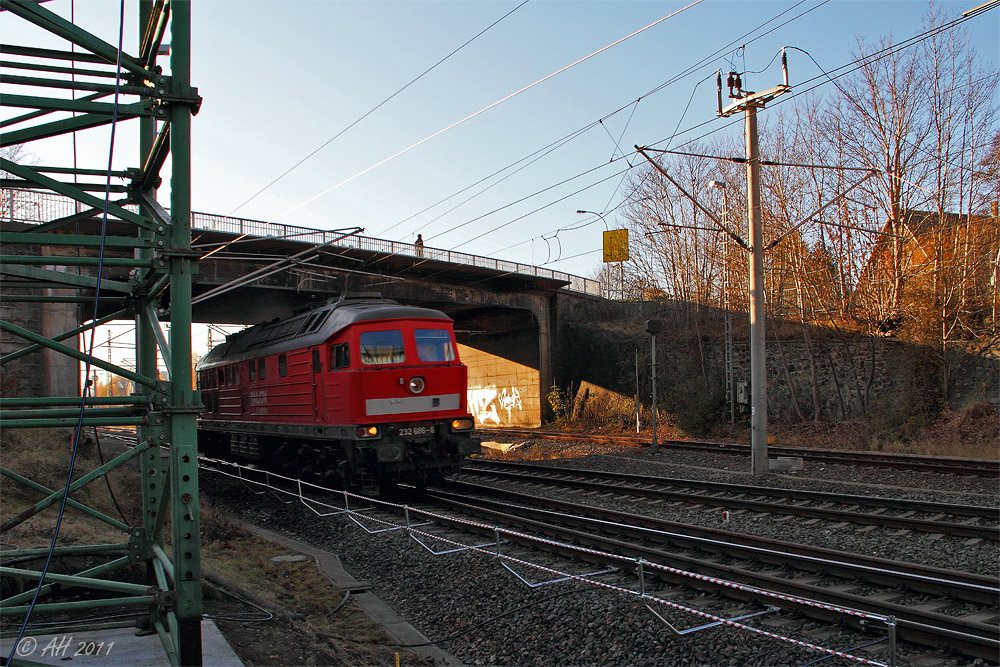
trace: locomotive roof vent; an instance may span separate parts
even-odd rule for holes
[[[326,304],[340,305],[347,301],[370,300],[376,300],[391,303],[397,303],[393,300],[385,298],[378,292],[346,292],[337,297],[331,297]]]
[[[313,333],[319,329],[329,316],[332,311],[329,309],[313,312],[303,325],[298,335]]]

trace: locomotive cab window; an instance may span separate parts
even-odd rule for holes
[[[257,371],[258,379],[262,380],[266,379],[265,364],[265,359],[262,358],[257,360]]]
[[[279,376],[282,377],[287,377],[287,357],[284,353],[278,356]]]
[[[320,373],[322,369],[321,360],[320,349],[312,349],[312,369],[313,373]]]
[[[349,348],[348,343],[332,344],[329,351],[330,359],[330,371],[346,368],[350,366]]]
[[[415,338],[419,360],[426,362],[449,362],[455,360],[455,353],[448,330],[438,329],[416,329]]]
[[[401,331],[395,330],[369,331],[360,333],[361,360],[364,365],[396,364],[405,361],[405,356],[403,338]]]
[[[250,360],[248,364],[248,381],[252,382],[256,380],[256,363],[254,360]]]

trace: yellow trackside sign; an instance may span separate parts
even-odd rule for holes
[[[617,229],[603,232],[603,262],[623,262],[629,259],[628,229]]]

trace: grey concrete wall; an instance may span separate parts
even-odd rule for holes
[[[469,367],[468,398],[469,409],[475,418],[477,427],[533,427],[541,425],[541,393],[538,370],[532,367],[489,352],[466,346],[459,345],[460,358]]]
[[[80,396],[80,378],[79,361],[52,350],[41,351],[44,368],[43,396]],[[40,333],[44,336],[52,338],[78,327],[82,319],[79,304],[44,303],[42,304],[25,304],[40,306]],[[75,255],[73,248],[53,248],[42,246],[42,255]],[[49,297],[62,296],[77,296],[77,290],[57,289],[44,289],[44,295]],[[79,350],[78,337],[73,336],[60,343]],[[68,267],[47,266],[49,270],[64,270]],[[92,312],[85,317],[93,316]]]
[[[35,397],[44,396],[47,389],[42,383],[45,373],[45,360],[41,353],[33,353],[4,365],[0,371],[0,395],[7,397]],[[0,318],[18,327],[35,332],[41,331],[41,311],[36,304],[21,303],[4,300],[0,304]],[[6,355],[24,348],[28,343],[22,339],[5,332],[0,332],[0,356]],[[41,289],[20,290],[18,291],[41,296]]]
[[[42,349],[5,364],[2,370],[2,395],[13,397],[80,396],[80,368],[77,360],[52,350]],[[92,311],[84,315],[80,304],[24,302],[9,299],[13,294],[41,297],[77,296],[79,292],[75,289],[31,288],[11,287],[9,278],[1,285],[7,298],[0,307],[0,318],[39,335],[52,338],[78,327],[82,320],[92,316]],[[35,256],[76,255],[76,250],[72,248],[14,244],[4,244],[4,254]],[[6,355],[31,345],[26,340],[5,332],[0,337],[0,354]],[[79,336],[74,336],[60,341],[62,345],[79,350]],[[42,269],[53,271],[76,271],[71,267],[43,265]]]
[[[955,344],[949,348],[946,362],[942,360],[940,350],[911,345],[894,339],[860,337],[844,338],[814,328],[807,343],[804,337],[767,338],[768,418],[786,422],[817,419],[828,421],[866,417],[904,421],[908,414],[930,414],[947,407],[959,411],[971,405],[988,402],[1000,408],[1000,354],[995,351],[984,353],[970,345]],[[619,303],[558,298],[558,352],[560,359],[555,372],[557,386],[574,389],[587,381],[631,397],[635,391],[635,351],[639,350],[642,393],[648,392],[650,339],[643,326],[645,319],[662,319],[665,330],[658,338],[658,393],[662,404],[673,400],[683,407],[711,412],[715,419],[729,418],[725,400],[725,349],[718,312],[699,310],[683,304]],[[749,384],[749,344],[737,334],[734,344],[734,380]],[[947,398],[942,388],[943,370],[946,364],[949,383]]]

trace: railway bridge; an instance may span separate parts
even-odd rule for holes
[[[365,236],[360,229],[319,230],[239,218],[192,213],[193,252],[199,259],[193,280],[192,317],[194,322],[249,325],[281,317],[347,292],[376,292],[404,303],[440,309],[454,319],[462,359],[469,367],[469,405],[480,424],[502,426],[534,426],[542,421],[545,391],[551,386],[559,352],[556,337],[558,299],[593,299],[601,296],[597,281],[530,265]],[[50,247],[38,244],[16,247],[17,232],[25,230],[88,234],[99,230],[101,219],[82,216],[72,223],[75,229],[49,228],[50,221],[72,218],[74,202],[60,195],[7,189],[3,194],[3,254],[97,256],[98,250],[92,247]],[[41,306],[28,302],[4,304],[4,319],[29,324],[34,317],[42,335],[53,337],[77,327],[92,316],[92,290],[59,290],[60,303],[52,303],[52,289]],[[13,362],[5,371],[22,396],[71,393],[78,389],[79,371],[74,361],[62,355],[43,352]],[[128,284],[133,249],[117,246],[105,249],[104,284]],[[107,316],[128,307],[124,293],[103,293],[98,317]],[[70,262],[66,270],[92,276],[94,268],[72,265],[72,259],[60,258],[59,263]],[[160,321],[169,321],[170,295],[167,291],[158,314]],[[9,291],[37,290],[4,275]],[[8,354],[21,344],[4,339],[0,354]],[[110,218],[108,233],[113,235],[126,225]]]

